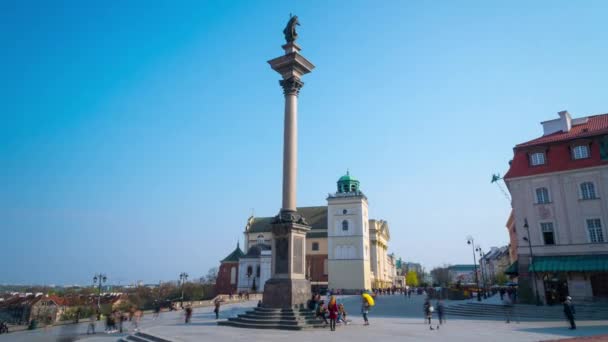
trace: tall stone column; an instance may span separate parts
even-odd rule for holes
[[[297,128],[298,94],[304,83],[300,80],[303,75],[310,72],[315,66],[299,54],[300,48],[295,42],[295,24],[288,26],[292,23],[293,17],[284,32],[288,40],[287,30],[291,28],[292,36],[289,42],[283,46],[285,54],[268,62],[282,77],[279,83],[282,87],[285,99],[284,116],[283,180],[282,193],[282,206],[272,225],[273,238],[272,245],[272,278],[265,283],[263,305],[272,308],[290,308],[303,306],[310,298],[310,282],[305,279],[305,270],[306,234],[310,229],[305,220],[297,211],[296,202],[297,158]]]
[[[292,211],[296,211],[296,194],[297,162],[297,114],[298,98],[299,92],[303,84],[297,77],[292,77],[280,81],[280,85],[283,87],[285,98],[284,133],[283,170],[282,203],[282,210]]]

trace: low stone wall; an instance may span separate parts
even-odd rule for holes
[[[184,307],[189,306],[193,308],[213,306],[215,301],[218,297],[222,297],[222,305],[242,302],[250,300],[262,300],[263,294],[259,293],[254,294],[249,294],[249,300],[244,295],[239,300],[239,296],[233,295],[231,299],[228,294],[222,294],[218,295],[211,300],[195,301],[184,301],[183,303]],[[181,301],[176,301],[172,303],[176,306],[174,307],[180,308]]]

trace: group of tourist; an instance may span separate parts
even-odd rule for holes
[[[325,324],[326,326],[329,325],[331,331],[335,331],[336,325],[338,323],[346,325],[348,324],[347,313],[342,303],[338,303],[335,295],[330,295],[327,303],[323,300],[319,294],[314,294],[308,304],[308,308],[315,313],[315,318],[321,319]]]
[[[135,308],[131,308],[129,311],[125,312],[118,310],[114,310],[109,314],[105,316],[105,333],[114,333],[118,332],[122,334],[124,322],[130,321],[134,331],[139,331],[139,324],[143,315],[142,310]],[[87,334],[95,334],[95,329],[96,321],[98,317],[96,313],[93,313],[89,318],[89,322],[87,330]]]
[[[245,291],[243,292],[239,292],[235,295],[231,294],[233,293],[231,291],[228,296],[229,300],[231,300],[236,297],[237,298],[240,300],[244,300],[242,299],[248,300],[250,299],[250,295],[249,292]]]

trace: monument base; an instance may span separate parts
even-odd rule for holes
[[[303,279],[292,279],[272,278],[265,282],[262,305],[266,308],[290,309],[295,308],[305,308],[307,303],[311,298],[311,285],[309,280]]]

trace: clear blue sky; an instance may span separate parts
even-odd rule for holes
[[[276,215],[280,205],[283,99],[277,76],[265,61],[281,55],[282,31],[290,12],[299,15],[301,52],[317,66],[300,94],[298,205],[324,205],[327,193],[335,191],[335,181],[349,168],[369,198],[371,217],[389,220],[391,232],[390,250],[409,261],[420,261],[428,268],[445,263],[471,263],[472,256],[464,238],[471,233],[484,248],[508,243],[505,223],[511,206],[490,179],[492,172],[505,172],[515,144],[541,135],[540,121],[557,117],[556,111],[567,109],[574,117],[608,112],[606,1],[512,1],[508,2],[424,1],[178,1],[4,1],[0,3],[0,215],[2,246],[0,250],[0,283],[89,283],[94,272],[106,272],[112,282],[172,280],[185,270],[194,278],[204,274],[235,247],[253,207],[256,215]]]

